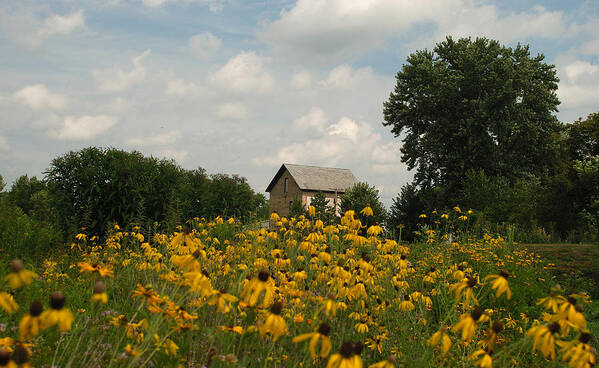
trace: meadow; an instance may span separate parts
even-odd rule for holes
[[[133,225],[115,224],[103,239],[82,229],[71,243],[41,259],[20,261],[1,256],[2,291],[0,295],[0,367],[425,367],[429,366],[452,367],[592,367],[596,361],[596,337],[599,333],[599,306],[587,284],[560,278],[553,263],[507,237],[491,233],[475,239],[468,232],[469,213],[456,207],[451,211],[420,215],[433,221],[419,229],[416,240],[410,243],[395,239],[376,224],[367,228],[362,225],[372,213],[369,207],[346,212],[337,223],[322,223],[311,210],[309,216],[287,219],[272,213],[269,227],[243,225],[236,218],[192,218],[170,234]]]

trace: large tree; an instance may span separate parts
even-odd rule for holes
[[[416,168],[415,183],[421,187],[444,187],[449,196],[458,190],[462,179],[469,170],[483,171],[490,176],[504,176],[511,182],[526,175],[542,175],[548,168],[554,151],[555,139],[562,127],[554,114],[559,103],[556,93],[558,80],[554,66],[545,63],[543,54],[531,57],[528,46],[504,47],[496,41],[480,38],[473,41],[469,38],[454,40],[450,36],[431,51],[423,50],[411,54],[397,75],[397,84],[388,101],[384,103],[384,125],[389,126],[396,137],[402,137],[402,159],[410,170]]]

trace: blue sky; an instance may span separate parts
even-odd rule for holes
[[[22,0],[0,2],[0,172],[9,184],[22,174],[40,176],[55,156],[91,145],[115,147],[173,159],[186,168],[204,167],[210,173],[235,173],[246,177],[256,191],[262,192],[282,162],[351,168],[358,178],[378,187],[387,206],[412,175],[400,161],[401,142],[382,126],[382,105],[395,85],[395,75],[411,51],[430,48],[446,37],[481,36],[496,39],[507,45],[529,44],[533,54],[543,53],[549,63],[555,64],[559,75],[560,121],[569,122],[599,110],[599,1],[505,1],[437,0],[423,1],[399,0],[255,1],[219,0],[66,0],[42,2]]]

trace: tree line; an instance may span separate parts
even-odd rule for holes
[[[23,233],[47,233],[42,238],[31,242],[59,244],[84,228],[87,234],[103,236],[111,224],[150,226],[156,223],[171,230],[186,220],[200,215],[210,220],[218,216],[230,216],[246,222],[268,217],[268,202],[263,194],[254,192],[245,179],[239,175],[216,174],[209,175],[204,169],[185,170],[171,160],[147,157],[136,151],[129,152],[113,148],[88,147],[78,151],[72,151],[52,160],[42,179],[25,175],[17,179],[10,189],[0,194],[0,238],[9,240],[8,233],[18,219],[28,230]],[[1,192],[6,185],[2,180]]]
[[[492,232],[515,226],[522,241],[599,241],[599,112],[569,124],[561,123],[556,116],[560,102],[556,93],[559,81],[554,65],[544,63],[544,55],[531,56],[528,46],[505,47],[495,40],[463,38],[455,41],[449,36],[432,50],[422,50],[411,54],[396,76],[396,87],[384,105],[384,126],[390,127],[393,134],[402,141],[401,160],[415,173],[413,181],[402,188],[389,210],[388,225],[393,228],[402,224],[410,235],[423,222],[418,215],[449,209],[457,205],[475,210],[479,229]]]

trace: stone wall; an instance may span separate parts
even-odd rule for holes
[[[270,198],[269,202],[271,214],[275,210],[281,217],[290,215],[289,214],[290,205],[296,197],[303,200],[301,190],[293,178],[286,169],[270,191]],[[288,189],[286,194],[284,188],[286,177],[288,180]]]

